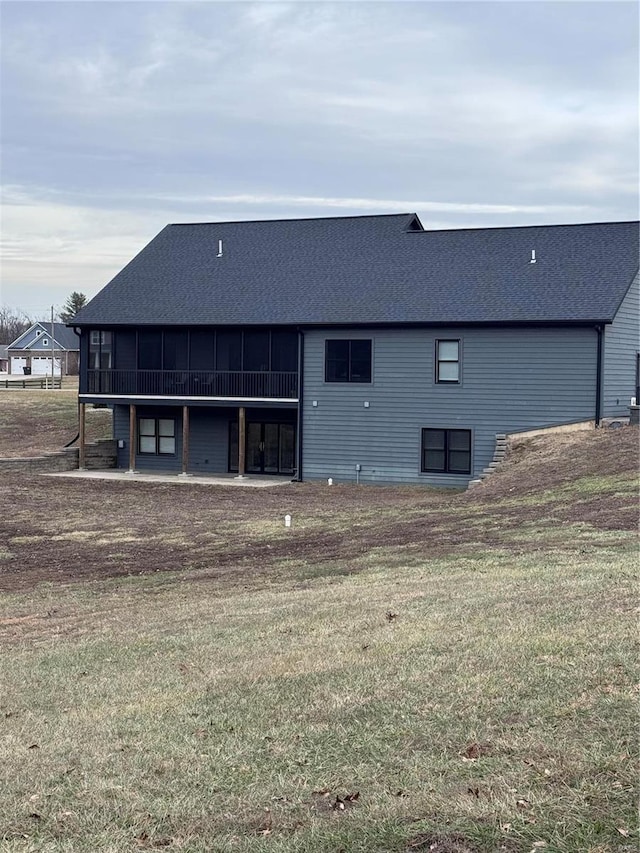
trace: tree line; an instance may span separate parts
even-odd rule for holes
[[[11,343],[37,321],[50,322],[50,316],[44,317],[34,317],[25,312],[5,306],[0,306],[0,345],[7,345]],[[86,295],[74,291],[67,299],[61,309],[56,312],[54,320],[67,323],[87,302]]]

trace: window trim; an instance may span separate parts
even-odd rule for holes
[[[450,476],[471,476],[473,471],[473,430],[468,428],[460,427],[442,427],[422,427],[420,435],[420,473],[425,474],[442,474]],[[449,456],[450,452],[449,443],[449,434],[453,432],[468,433],[469,445],[469,451],[468,449],[469,461],[468,470],[462,471],[450,469]],[[444,432],[444,446],[443,450],[445,459],[444,468],[428,468],[425,464],[425,434],[429,431]]]
[[[441,339],[439,338],[435,340],[435,353],[434,357],[435,373],[435,383],[446,385],[460,385],[462,380],[462,342],[460,338],[447,338]],[[446,359],[440,357],[440,344],[453,343],[457,344],[457,359]],[[441,364],[457,364],[457,379],[446,379],[440,377]]]
[[[370,337],[354,337],[350,338],[325,338],[324,357],[324,382],[330,384],[354,384],[369,385],[373,384],[373,339]],[[348,361],[347,368],[348,374],[346,379],[332,379],[328,378],[328,365],[329,361],[328,354],[329,344],[335,342],[345,342],[349,344],[348,353]],[[351,346],[353,342],[369,342],[369,380],[351,378],[352,368],[352,363]]]
[[[141,415],[137,417],[137,454],[144,456],[158,456],[175,457],[177,454],[177,442],[176,419],[167,417],[149,417]],[[170,421],[173,426],[173,434],[169,436],[167,435],[160,435],[159,421]],[[174,448],[172,452],[160,451],[160,442],[161,438],[173,438]],[[141,450],[141,438],[154,438],[155,442],[155,451]],[[141,431],[141,424],[142,420],[153,421],[154,427],[154,433],[143,434]]]

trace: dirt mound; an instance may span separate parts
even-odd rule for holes
[[[309,482],[270,490],[34,477],[27,481],[22,474],[8,473],[0,483],[0,590],[28,589],[40,583],[78,582],[125,575],[175,571],[214,581],[220,588],[268,583],[270,572],[278,576],[285,572],[294,581],[361,571],[370,564],[421,563],[454,553],[463,556],[497,548],[517,553],[546,548],[580,548],[581,536],[590,547],[627,544],[638,525],[638,428],[629,427],[559,435],[547,435],[515,441],[503,468],[469,492],[412,487],[334,486]],[[294,516],[294,526],[285,532],[283,521],[286,512]]]
[[[637,427],[626,426],[619,428],[605,428],[567,433],[543,434],[531,437],[515,438],[510,443],[506,461],[496,472],[468,493],[468,499],[476,501],[530,494],[557,488],[570,482],[589,477],[600,478],[618,475],[626,476],[638,471],[640,456],[640,435]]]

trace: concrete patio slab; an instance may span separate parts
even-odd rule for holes
[[[220,474],[213,476],[197,474],[153,473],[130,472],[122,470],[74,470],[70,471],[43,474],[43,476],[72,478],[77,479],[92,479],[124,481],[134,483],[168,483],[178,485],[208,485],[262,488],[286,485],[292,483],[291,478],[286,478],[267,475],[250,475],[240,478],[234,474]]]

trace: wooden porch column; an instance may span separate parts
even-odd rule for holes
[[[186,475],[187,473],[189,457],[189,408],[185,405],[183,408],[183,418],[182,441],[182,475]]]
[[[85,408],[86,404],[82,403],[79,403],[79,449],[78,466],[79,470],[85,470]]]
[[[238,478],[244,477],[246,464],[245,456],[246,438],[246,411],[244,407],[239,407],[238,414],[238,457]]]
[[[129,469],[128,473],[135,473],[136,443],[136,406],[130,403],[129,410]]]

